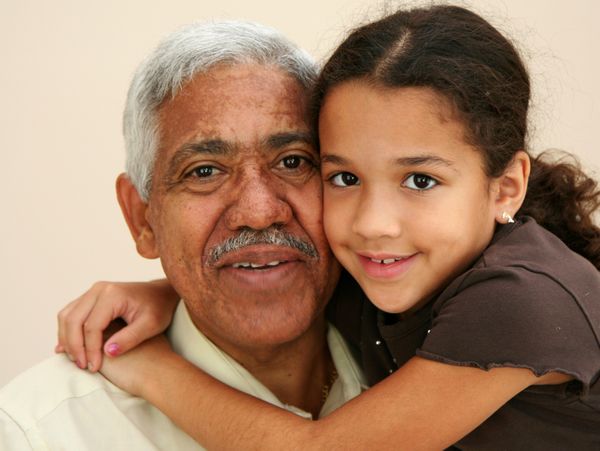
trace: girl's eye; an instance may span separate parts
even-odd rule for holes
[[[404,182],[404,185],[408,188],[414,190],[422,191],[431,189],[438,184],[437,180],[427,175],[418,173],[410,175]]]
[[[341,172],[334,175],[329,179],[331,183],[335,186],[344,187],[358,185],[361,183],[358,177],[351,173],[347,172]]]

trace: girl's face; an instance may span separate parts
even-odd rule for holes
[[[364,82],[352,81],[337,86],[327,96],[320,114],[319,124],[324,195],[324,226],[330,244],[337,258],[359,283],[372,302],[382,310],[393,313],[410,313],[425,304],[448,283],[467,268],[489,243],[494,232],[497,182],[485,176],[481,154],[464,140],[464,126],[457,120],[445,98],[426,88],[408,88],[386,89],[371,86]]]

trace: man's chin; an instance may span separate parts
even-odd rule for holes
[[[222,349],[232,355],[241,352],[255,354],[284,347],[298,341],[308,333],[317,331],[324,326],[325,322],[318,320],[323,317],[324,303],[319,304],[315,299],[314,292],[311,291],[309,296],[292,296],[277,298],[272,296],[255,299],[253,295],[238,301],[229,312],[204,312],[204,318],[199,318],[194,322],[198,328]]]
[[[296,340],[313,327],[313,322],[323,313],[325,305],[333,288],[333,280],[322,280],[328,272],[316,262],[311,266],[307,261],[295,260],[268,267],[264,264],[257,268],[237,267],[230,265],[205,271],[201,283],[181,291],[189,311],[198,329],[209,336],[220,337],[220,341],[246,347],[276,346]]]

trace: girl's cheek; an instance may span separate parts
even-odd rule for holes
[[[327,240],[332,248],[338,240],[340,232],[342,229],[339,219],[340,219],[339,213],[336,213],[336,207],[332,204],[327,202],[327,196],[325,193],[325,197],[323,213],[323,222],[324,230]]]

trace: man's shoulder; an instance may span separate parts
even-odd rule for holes
[[[99,373],[94,374],[78,368],[64,355],[56,355],[45,360],[26,370],[0,389],[0,411],[7,415],[24,428],[41,420],[69,400],[78,399],[87,397],[98,391],[109,392],[115,395],[128,396],[124,392],[112,384]]]
[[[78,368],[64,356],[54,356],[27,370],[0,390],[0,449],[25,449],[42,450],[53,449],[70,450],[93,449],[122,449],[125,442],[128,449],[173,449],[184,450],[199,449],[197,444],[157,409],[143,399],[131,395],[121,390],[98,373],[93,374]]]

